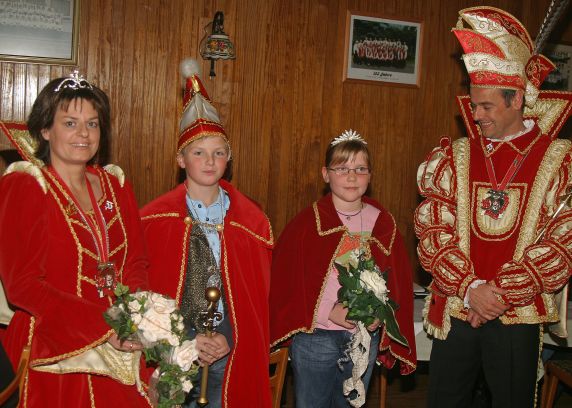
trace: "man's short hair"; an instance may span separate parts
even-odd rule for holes
[[[516,90],[512,89],[501,89],[501,91],[503,98],[504,98],[506,107],[509,107],[511,104],[516,94]]]

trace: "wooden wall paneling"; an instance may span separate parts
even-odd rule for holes
[[[80,45],[78,66],[87,77],[105,90],[111,98],[113,135],[111,159],[122,167],[133,185],[141,206],[175,186],[178,171],[174,159],[182,101],[182,92],[178,66],[183,57],[192,56],[201,62],[205,85],[229,135],[235,156],[233,182],[242,191],[260,203],[267,212],[277,235],[294,215],[319,197],[324,185],[320,173],[324,152],[330,140],[345,129],[354,128],[368,139],[375,167],[371,194],[393,213],[415,264],[415,239],[412,229],[412,214],[419,200],[415,181],[417,166],[444,135],[458,138],[463,132],[457,120],[456,95],[466,93],[466,74],[460,62],[460,47],[450,30],[456,23],[459,9],[480,4],[493,5],[507,10],[520,19],[534,38],[550,0],[490,0],[481,2],[473,0],[382,1],[370,0],[306,0],[292,1],[270,0],[195,0],[83,0],[80,18]],[[342,82],[346,17],[347,9],[400,17],[421,19],[424,24],[420,88]],[[25,120],[37,93],[50,79],[68,74],[71,67],[4,62],[0,63],[0,120]],[[209,62],[201,60],[198,50],[204,26],[212,20],[217,9],[225,12],[225,30],[236,44],[237,60],[216,62],[216,78],[208,80]],[[572,42],[571,10],[555,34],[554,40]],[[423,279],[424,274],[418,272],[417,280]]]
[[[1,70],[0,71],[1,78],[0,83],[0,115],[3,120],[13,120],[14,81],[14,64],[7,62],[1,62],[0,65]]]

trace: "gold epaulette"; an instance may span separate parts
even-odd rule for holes
[[[26,161],[20,161],[10,164],[9,167],[5,171],[4,175],[7,175],[11,173],[18,172],[26,173],[30,175],[35,178],[41,187],[44,193],[47,193],[48,188],[48,184],[46,179],[40,168],[36,165],[30,162]]]
[[[103,167],[105,171],[114,176],[117,178],[122,188],[124,186],[125,180],[125,174],[123,170],[118,166],[113,164],[109,164]]]

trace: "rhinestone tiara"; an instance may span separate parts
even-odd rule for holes
[[[63,79],[55,89],[54,92],[58,92],[63,89],[67,88],[75,90],[84,88],[93,89],[92,85],[81,75],[79,73],[77,69],[70,73],[68,78]]]
[[[367,142],[355,131],[351,129],[350,130],[346,130],[339,136],[333,139],[333,141],[329,145],[334,146],[340,143],[350,141],[357,141],[367,146]]]

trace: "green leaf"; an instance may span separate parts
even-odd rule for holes
[[[384,310],[382,319],[381,319],[384,323],[386,332],[391,339],[407,347],[408,347],[408,343],[406,339],[400,332],[399,327],[395,318],[394,314],[394,310],[388,305],[384,305]]]
[[[115,294],[118,298],[123,296],[129,294],[129,286],[123,285],[122,283],[118,282],[114,291]]]

